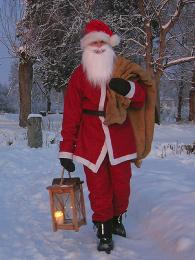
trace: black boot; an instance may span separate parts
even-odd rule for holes
[[[97,248],[98,251],[104,251],[108,254],[110,254],[111,250],[113,250],[114,246],[112,238],[112,219],[105,222],[96,222],[95,224],[98,230],[97,231],[97,237],[99,238],[99,242]]]
[[[124,237],[126,237],[126,233],[124,225],[122,223],[122,214],[118,216],[114,216],[113,219],[113,232],[112,230],[113,234],[114,234]]]

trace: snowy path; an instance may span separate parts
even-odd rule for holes
[[[32,260],[85,259],[125,259],[136,260],[140,259],[149,260],[195,260],[195,155],[169,156],[165,159],[161,159],[155,146],[160,142],[167,142],[171,140],[193,141],[195,130],[194,125],[178,126],[174,125],[157,127],[154,149],[149,158],[145,161],[141,170],[133,167],[132,190],[130,205],[125,223],[127,228],[128,238],[114,237],[115,249],[110,256],[96,251],[96,239],[90,219],[91,212],[89,205],[86,184],[84,184],[84,191],[87,211],[88,225],[81,227],[80,232],[68,231],[52,232],[49,205],[49,199],[46,187],[51,184],[52,179],[59,176],[61,169],[57,157],[57,146],[53,145],[39,149],[31,149],[27,147],[23,129],[18,128],[14,121],[9,121],[0,117],[0,224],[0,260],[24,260],[28,259]],[[10,138],[11,135],[15,136],[13,145],[9,146],[5,143],[5,138]],[[76,175],[84,179],[82,167],[77,165]],[[9,137],[2,134],[6,129]],[[172,137],[168,134],[171,129]]]

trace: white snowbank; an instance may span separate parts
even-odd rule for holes
[[[11,115],[0,115],[0,235],[0,260],[8,259],[12,260],[25,259],[35,260],[86,259],[98,260],[109,259],[137,260],[141,259],[148,260],[195,260],[195,254],[195,155],[168,153],[166,157],[161,158],[161,148],[164,144],[177,142],[186,144],[195,141],[195,125],[191,124],[179,125],[162,125],[156,127],[152,154],[145,160],[141,169],[133,167],[132,190],[129,208],[124,222],[127,230],[128,238],[114,236],[115,248],[110,256],[96,251],[96,238],[91,221],[91,212],[88,199],[88,193],[85,181],[84,190],[88,225],[81,227],[80,232],[68,231],[52,232],[48,192],[45,188],[51,184],[53,178],[60,177],[61,168],[58,161],[58,145],[50,143],[50,136],[58,141],[60,129],[56,133],[56,127],[60,125],[60,118],[53,116],[43,120],[44,130],[44,148],[32,149],[27,146],[26,129],[19,128],[17,123],[18,117]],[[85,180],[81,165],[76,165],[76,175]],[[13,143],[8,144],[9,138]]]

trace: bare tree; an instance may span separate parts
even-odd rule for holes
[[[160,79],[167,69],[173,66],[188,62],[191,62],[195,60],[193,49],[194,49],[194,43],[187,46],[181,43],[182,36],[185,39],[190,37],[193,38],[194,22],[187,31],[183,32],[179,30],[178,23],[184,12],[185,18],[188,16],[193,16],[192,22],[195,18],[194,9],[194,5],[195,1],[189,0],[152,0],[148,1],[140,0],[134,2],[134,8],[130,9],[129,15],[111,15],[107,18],[116,29],[120,29],[125,42],[123,51],[121,52],[131,57],[140,57],[139,61],[144,61],[146,66],[147,71],[151,74],[154,80],[157,90],[159,90],[160,83]],[[156,122],[160,122],[160,103],[159,92],[158,92],[156,109],[157,108]],[[175,47],[179,45],[182,47],[182,50],[178,54]],[[192,7],[191,8],[186,9],[188,5]],[[169,44],[172,40],[172,45]],[[173,46],[173,49],[169,48]]]
[[[18,37],[18,33],[16,29],[16,26],[23,16],[24,8],[23,1],[18,0],[14,1],[8,0],[3,0],[3,2],[0,14],[0,21],[3,28],[4,37],[2,41],[12,56],[19,59],[19,86],[20,104],[19,125],[22,127],[26,127],[27,123],[27,118],[31,110],[31,97],[32,79],[32,75],[33,65],[31,57],[26,52],[25,46],[21,46],[21,43]]]

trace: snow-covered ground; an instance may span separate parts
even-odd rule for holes
[[[84,191],[88,224],[81,227],[79,232],[61,230],[53,233],[51,223],[48,192],[45,188],[51,184],[53,178],[60,177],[61,168],[57,158],[58,152],[57,144],[51,144],[53,139],[58,139],[59,125],[60,116],[51,116],[50,119],[44,117],[44,148],[32,149],[27,146],[26,130],[18,127],[17,115],[0,114],[0,260],[23,260],[28,259],[33,260],[84,259],[113,259],[136,260],[140,259],[149,260],[195,260],[195,154],[187,155],[185,150],[181,150],[184,144],[189,144],[195,141],[195,124],[188,124],[182,125],[176,124],[156,126],[152,153],[144,162],[141,169],[136,169],[133,165],[132,191],[129,208],[126,219],[124,221],[127,230],[128,238],[114,236],[115,248],[110,255],[96,251],[96,238],[91,221],[91,211],[89,205],[86,183],[84,183]],[[81,166],[77,165],[75,176],[80,176],[81,179],[86,180]]]

